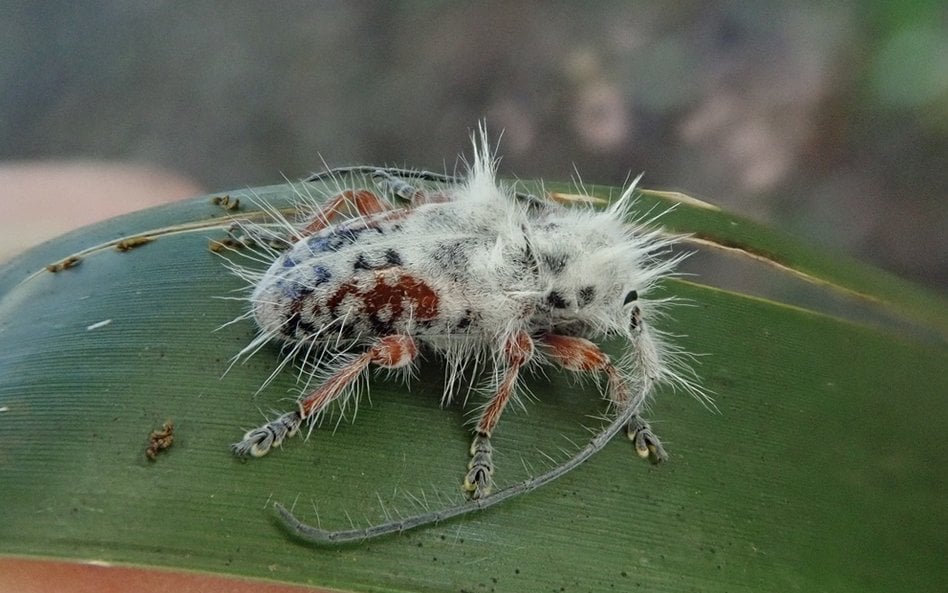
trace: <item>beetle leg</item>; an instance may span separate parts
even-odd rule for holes
[[[315,390],[300,400],[298,410],[281,415],[276,419],[260,427],[247,432],[241,441],[232,445],[233,452],[240,457],[248,456],[259,457],[267,454],[272,447],[280,445],[286,436],[292,436],[297,432],[304,421],[314,419],[334,401],[347,393],[352,385],[366,370],[371,364],[388,369],[402,368],[410,364],[417,357],[418,349],[413,337],[404,335],[390,335],[379,339],[372,347],[354,359],[348,361],[334,372]]]
[[[464,489],[471,493],[471,498],[478,499],[489,494],[492,482],[493,467],[490,437],[504,409],[514,392],[520,369],[531,359],[534,351],[533,339],[526,332],[518,331],[507,338],[503,348],[507,364],[507,368],[495,394],[483,410],[476,428],[476,433],[470,449],[471,459],[463,484]]]
[[[633,399],[627,381],[611,361],[608,355],[601,351],[596,344],[583,338],[553,334],[545,334],[538,340],[548,355],[564,369],[575,372],[597,372],[605,374],[608,384],[608,394],[611,401],[620,408],[628,406],[643,407],[647,393]],[[628,437],[634,442],[637,454],[641,457],[651,459],[653,463],[661,463],[667,459],[667,454],[660,441],[637,410],[627,426]]]

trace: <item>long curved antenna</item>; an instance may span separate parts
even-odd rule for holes
[[[428,171],[391,167],[386,167],[358,165],[332,168],[312,175],[303,180],[307,183],[313,183],[335,178],[340,175],[362,175],[371,176],[379,171],[395,177],[408,180],[416,180],[447,184],[461,184],[466,180],[462,177],[443,174]],[[522,200],[532,207],[550,207],[552,203],[531,194],[515,191],[514,195],[518,200]]]
[[[460,183],[464,180],[459,177],[436,173],[427,171],[392,167],[366,166],[347,166],[329,169],[312,175],[304,180],[307,182],[316,182],[334,178],[338,175],[370,175],[378,171],[383,171],[396,177],[441,183]]]
[[[344,530],[328,530],[309,525],[301,521],[289,510],[279,503],[274,503],[274,507],[278,513],[286,529],[300,540],[320,545],[333,545],[365,540],[385,535],[402,532],[422,526],[439,523],[460,516],[492,507],[504,501],[529,492],[555,480],[576,468],[602,449],[618,433],[626,426],[636,422],[641,405],[628,405],[605,427],[591,439],[587,445],[566,461],[542,474],[507,487],[480,499],[468,500],[458,505],[437,511],[426,512],[400,519],[360,528]]]

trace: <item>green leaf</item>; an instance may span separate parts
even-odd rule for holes
[[[106,221],[37,247],[0,271],[0,555],[91,560],[306,583],[357,591],[532,591],[715,590],[937,591],[947,582],[944,502],[948,379],[948,306],[944,299],[873,269],[813,249],[777,232],[686,200],[662,220],[675,231],[780,264],[780,268],[932,330],[929,340],[690,282],[668,281],[667,292],[690,300],[665,325],[689,352],[705,353],[696,371],[715,396],[719,414],[680,394],[660,393],[649,412],[672,457],[657,469],[636,459],[630,443],[618,439],[582,467],[550,485],[485,512],[411,532],[338,548],[313,548],[297,543],[278,527],[269,503],[291,504],[305,521],[339,528],[379,521],[387,511],[404,513],[457,501],[468,454],[467,411],[458,405],[439,408],[443,368],[430,359],[409,390],[381,376],[371,382],[371,404],[363,402],[356,421],[326,422],[306,440],[294,439],[264,459],[241,462],[230,454],[229,445],[261,420],[263,412],[291,409],[297,373],[287,368],[255,396],[280,359],[274,346],[227,370],[230,359],[255,335],[251,320],[224,325],[244,312],[241,302],[223,299],[244,286],[207,245],[223,236],[232,215],[205,197]],[[505,416],[495,439],[499,483],[513,483],[576,450],[605,408],[595,389],[553,374],[528,383],[538,401]],[[287,185],[230,193],[243,205],[238,217],[256,217],[251,198],[289,207],[294,197]],[[151,461],[144,456],[150,434],[168,420],[174,423],[174,444]],[[115,245],[139,235],[155,239],[122,253]],[[45,267],[75,255],[79,265],[54,273]],[[643,197],[643,207],[668,203],[673,196],[656,193]]]

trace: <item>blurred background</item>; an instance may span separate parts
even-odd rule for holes
[[[572,2],[346,1],[298,2],[162,1],[41,2],[0,0],[0,260],[69,228],[123,211],[208,192],[276,183],[331,165],[385,164],[453,171],[458,153],[469,153],[469,131],[484,117],[495,134],[503,130],[501,174],[568,181],[577,169],[585,182],[617,184],[644,170],[646,187],[682,191],[788,231],[834,251],[845,252],[946,293],[948,286],[948,5],[942,1],[784,1]]]

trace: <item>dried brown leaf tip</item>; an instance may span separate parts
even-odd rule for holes
[[[74,255],[66,258],[62,261],[47,265],[46,270],[52,273],[57,273],[76,266],[82,261],[82,257]]]
[[[216,196],[212,198],[211,202],[225,210],[230,211],[238,210],[240,206],[240,202],[239,198],[231,198],[228,194],[223,196]]]
[[[242,242],[231,238],[227,238],[219,240],[209,240],[209,250],[216,253],[224,251],[242,248],[245,246]]]
[[[121,240],[115,246],[118,251],[122,252],[126,252],[149,243],[155,240],[155,237],[141,236],[137,236]]]
[[[164,423],[160,429],[151,432],[149,445],[145,453],[146,457],[152,461],[156,460],[157,455],[162,451],[169,448],[174,442],[174,423],[169,420]]]
[[[549,199],[555,202],[566,205],[577,204],[598,205],[602,206],[608,203],[608,201],[596,196],[592,196],[583,194],[574,194],[559,192],[552,192],[548,194]]]

